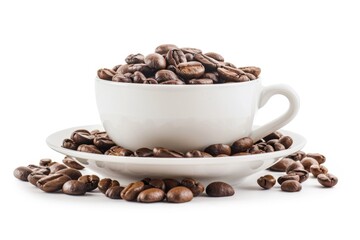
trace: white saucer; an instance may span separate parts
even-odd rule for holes
[[[269,153],[240,156],[235,156],[216,158],[158,158],[122,157],[88,153],[71,150],[61,147],[64,138],[69,138],[72,132],[78,129],[83,129],[92,130],[97,129],[101,130],[104,128],[100,125],[90,125],[70,128],[56,132],[47,137],[46,141],[49,147],[56,151],[74,158],[86,167],[103,176],[113,178],[119,180],[121,184],[126,184],[147,177],[156,178],[164,178],[168,177],[180,179],[186,177],[191,177],[196,179],[205,184],[215,181],[224,181],[233,185],[238,185],[242,179],[252,174],[265,169],[269,167],[282,157],[286,156],[302,149],[306,142],[304,137],[296,133],[290,131],[282,130],[280,132],[293,138],[293,145],[289,149]]]

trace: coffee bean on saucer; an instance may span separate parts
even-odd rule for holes
[[[71,139],[64,139],[62,145],[62,147],[73,150],[77,150],[78,146],[78,144],[77,144]]]
[[[292,180],[286,180],[288,181],[284,181],[281,185],[281,190],[287,192],[296,192],[301,191],[302,187],[300,183],[298,182],[300,181]]]
[[[98,184],[98,187],[101,192],[105,194],[106,191],[110,188],[114,186],[120,186],[120,184],[117,180],[113,180],[109,178],[103,178],[105,179],[101,179]]]
[[[81,165],[76,161],[70,157],[66,156],[65,157],[62,161],[64,164],[65,165],[69,167],[77,170],[81,170],[84,169],[84,166]]]
[[[266,144],[272,146],[274,148],[276,143],[279,143],[279,140],[277,139],[272,139],[268,141],[267,140]]]
[[[82,144],[78,146],[77,150],[83,152],[97,154],[102,154],[102,152],[94,145]]]
[[[80,145],[83,144],[91,144],[93,143],[94,135],[90,134],[91,133],[87,130],[83,129],[79,129],[79,130],[74,131],[71,136],[71,139],[76,143]]]
[[[191,201],[193,198],[193,194],[191,190],[183,186],[178,186],[169,190],[166,195],[167,201],[171,203],[183,203]]]
[[[66,182],[72,179],[66,175],[56,174],[52,174],[54,175],[47,176],[38,180],[36,184],[38,188],[46,192],[55,192],[61,190],[65,182]]]
[[[32,172],[32,170],[30,168],[23,166],[16,168],[13,173],[14,176],[18,179],[24,181],[28,181],[28,174],[29,176]]]
[[[180,182],[179,181],[175,179],[168,178],[166,179],[162,179],[165,184],[165,192],[167,192],[171,189],[175,187],[180,186]]]
[[[125,187],[119,186],[114,186],[109,188],[108,188],[106,192],[105,191],[105,196],[112,199],[121,199],[121,193],[124,188]]]
[[[203,184],[202,184],[196,180],[192,178],[185,178],[181,181],[181,185],[186,187],[191,190],[191,193],[192,191],[194,197],[195,197],[203,193],[205,188]]]
[[[86,184],[82,182],[75,180],[70,180],[66,182],[65,182],[62,188],[63,193],[70,195],[84,195],[86,192]]]
[[[288,173],[294,170],[299,169],[304,169],[303,165],[298,161],[295,162],[294,162],[289,166],[287,167],[286,172],[287,173]]]
[[[266,142],[270,140],[277,139],[277,140],[281,138],[283,136],[280,132],[276,131],[272,133],[271,133],[263,138]]]
[[[138,202],[148,203],[159,202],[163,201],[165,197],[165,192],[162,190],[158,188],[151,188],[144,190],[138,194],[137,199]]]
[[[153,150],[148,148],[139,148],[141,149],[137,149],[134,153],[135,156],[138,157],[152,157],[153,155]]]
[[[111,148],[112,147],[116,145],[110,138],[106,137],[96,136],[93,141],[94,144],[98,149],[103,151],[104,152]]]
[[[204,153],[205,152],[213,156],[216,156],[222,154],[231,155],[231,147],[229,145],[223,144],[213,144],[204,149]]]
[[[275,184],[276,183],[276,179],[271,175],[267,175],[260,177],[257,181],[258,185],[264,189],[268,189],[272,188]]]
[[[174,150],[170,150],[165,148],[160,147],[157,147],[153,148],[153,153],[154,157],[158,157],[163,158],[163,157],[168,158],[180,158],[184,157],[183,153],[178,152]]]
[[[285,148],[286,149],[290,148],[293,143],[293,141],[291,137],[287,136],[283,136],[279,139],[279,143],[283,145]]]
[[[230,196],[234,195],[235,192],[233,188],[228,184],[224,182],[211,182],[206,188],[206,192],[208,196],[213,197],[223,197]]]
[[[310,172],[314,175],[312,176],[316,177],[320,174],[326,174],[328,173],[328,169],[323,165],[318,165],[318,164],[316,165],[312,165],[310,168]]]
[[[301,164],[303,165],[305,170],[310,171],[310,167],[313,165],[319,165],[319,164],[314,158],[308,157],[306,157],[301,160]]]
[[[137,199],[138,194],[144,190],[144,186],[145,186],[143,182],[139,181],[137,182],[131,183],[122,190],[121,195],[122,199],[129,201],[133,201]]]
[[[98,184],[100,180],[98,176],[94,175],[84,175],[79,178],[78,181],[82,182],[86,184],[86,191],[89,192],[95,190],[98,186]]]
[[[133,154],[134,153],[130,150],[123,148],[119,146],[114,146],[112,147],[104,153],[106,154],[104,155],[120,156],[132,156]]]
[[[338,180],[338,178],[332,174],[328,173],[324,174],[319,174],[317,177],[318,182],[325,187],[329,188],[335,186],[337,184]]]
[[[319,164],[323,164],[326,160],[326,157],[324,155],[317,153],[308,153],[307,152],[306,157],[310,157],[316,159],[314,160],[318,161]]]
[[[204,152],[197,150],[193,150],[188,152],[184,155],[188,158],[198,158],[209,157],[213,157],[213,156],[205,152]]]
[[[60,174],[69,176],[72,180],[77,180],[82,176],[81,172],[75,169],[71,168],[64,168],[66,169],[62,169],[56,172],[56,174]]]
[[[274,147],[273,147],[270,145],[266,145],[264,149],[265,152],[274,152],[275,151]]]
[[[39,162],[40,167],[41,166],[48,167],[52,162],[53,161],[49,158],[43,158],[45,159],[41,159]]]
[[[295,169],[291,171],[286,174],[290,175],[294,174],[299,176],[299,182],[301,183],[305,181],[309,178],[309,172],[308,172],[304,169]]]
[[[294,180],[300,182],[300,176],[294,173],[293,174],[289,174],[285,175],[279,177],[278,180],[277,180],[280,185],[284,182],[290,180]]]
[[[281,151],[286,149],[285,146],[278,142],[274,144],[274,147],[275,151]]]
[[[242,138],[234,142],[231,147],[232,153],[246,152],[247,150],[251,148],[254,143],[252,139],[248,137],[244,137],[246,138]]]

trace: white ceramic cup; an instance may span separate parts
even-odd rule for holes
[[[247,82],[210,85],[158,85],[123,83],[107,81],[96,78],[95,86],[97,106],[103,126],[114,142],[118,145],[133,150],[143,147],[163,147],[180,151],[185,151],[203,148],[211,144],[219,143],[230,144],[241,137],[250,137],[255,141],[282,127],[291,121],[296,115],[299,109],[299,98],[291,87],[281,84],[264,87],[259,79]],[[276,94],[284,95],[289,101],[289,108],[284,114],[262,126],[253,130],[253,119],[258,109],[264,106],[269,99]]]

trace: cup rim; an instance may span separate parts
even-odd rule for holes
[[[120,86],[128,87],[132,86],[137,88],[141,87],[146,88],[219,88],[239,86],[249,85],[259,83],[261,83],[261,77],[258,78],[254,80],[243,82],[234,82],[219,84],[185,84],[181,85],[161,84],[151,84],[131,83],[115,82],[108,80],[100,79],[97,75],[94,81],[104,84]]]

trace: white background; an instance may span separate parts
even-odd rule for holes
[[[0,139],[1,153],[1,240],[8,234],[18,238],[36,239],[40,236],[58,239],[63,237],[97,239],[151,238],[188,239],[214,237],[224,239],[245,239],[256,238],[277,239],[289,237],[293,239],[352,236],[359,237],[358,226],[348,218],[352,216],[356,219],[360,213],[358,180],[359,164],[358,153],[359,117],[355,115],[359,110],[359,37],[358,33],[360,18],[355,1],[205,1],[37,1],[14,1],[0,2],[0,46],[1,80],[0,94],[2,135]],[[220,199],[198,198],[187,204],[139,204],[111,200],[97,194],[81,197],[72,197],[60,194],[46,194],[14,178],[11,171],[18,166],[36,162],[45,156],[60,161],[63,157],[49,149],[44,140],[52,132],[74,126],[99,123],[94,96],[94,79],[97,69],[122,63],[128,54],[140,52],[146,54],[162,43],[172,43],[182,46],[191,46],[221,53],[227,60],[240,66],[253,65],[262,67],[263,84],[284,83],[291,85],[301,97],[301,109],[297,117],[285,128],[305,135],[308,141],[304,151],[321,152],[327,156],[326,166],[339,178],[339,184],[334,189],[322,189],[313,178],[306,182],[301,193],[283,193],[277,187],[268,191],[261,191],[256,183],[257,174],[246,181],[241,188],[236,188],[236,197]],[[282,112],[287,107],[282,98],[275,97],[259,115],[255,122],[262,123]]]

